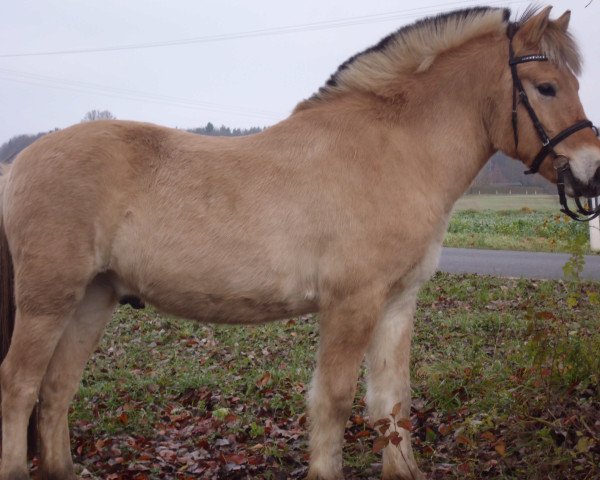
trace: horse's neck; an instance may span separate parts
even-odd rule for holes
[[[297,132],[306,130],[325,137],[324,143],[332,142],[330,150],[340,150],[340,145],[353,146],[366,163],[388,163],[382,170],[394,177],[390,182],[398,186],[402,185],[414,191],[424,192],[444,210],[449,211],[455,202],[465,191],[494,151],[489,133],[489,113],[484,110],[499,88],[497,84],[501,70],[502,54],[495,46],[496,56],[480,54],[495,48],[491,44],[471,47],[472,53],[461,54],[459,58],[442,58],[428,71],[420,74],[418,79],[407,77],[390,86],[390,96],[379,95],[373,92],[345,92],[321,102],[307,101],[299,107],[288,121],[273,129],[273,133],[282,130],[289,137],[297,138]],[[483,68],[482,61],[497,62],[492,68]],[[462,65],[451,65],[452,61],[460,61]],[[316,124],[323,128],[315,133]],[[357,157],[353,153],[355,166]]]
[[[469,186],[495,150],[489,134],[490,122],[504,120],[489,118],[494,113],[487,111],[490,97],[501,90],[497,80],[501,75],[502,52],[495,48],[496,57],[480,55],[487,50],[483,44],[472,48],[472,52],[461,57],[461,65],[449,65],[453,60],[440,60],[441,65],[426,72],[418,82],[414,82],[415,91],[408,97],[406,113],[397,127],[397,135],[405,135],[409,130],[413,139],[411,143],[418,151],[420,160],[418,167],[425,170],[427,175],[436,186],[443,198],[439,198],[450,208]],[[490,62],[489,69],[481,65],[485,61]]]

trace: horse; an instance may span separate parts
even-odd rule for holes
[[[577,45],[568,30],[570,11],[551,21],[550,8],[532,9],[513,21],[509,9],[477,7],[426,18],[401,29],[344,63],[315,95],[299,103],[288,118],[258,134],[237,138],[204,137],[155,125],[125,121],[100,121],[81,124],[44,136],[19,154],[1,180],[3,265],[14,266],[15,323],[9,351],[0,368],[2,400],[2,456],[0,480],[23,480],[28,478],[26,434],[29,416],[39,398],[40,477],[47,480],[76,479],[70,451],[67,412],[85,366],[119,300],[145,302],[169,314],[205,322],[254,324],[318,311],[320,345],[308,398],[310,460],[308,479],[342,479],[342,446],[345,424],[351,410],[360,365],[366,357],[367,405],[371,420],[385,418],[399,403],[398,417],[410,416],[409,357],[416,297],[421,285],[435,272],[451,208],[495,150],[501,150],[564,188],[570,196],[596,196],[600,190],[600,142],[586,118],[577,93],[581,60]],[[383,449],[383,479],[425,479],[414,458],[407,429],[400,429],[401,442]],[[11,278],[3,278],[3,298],[11,298]],[[558,178],[565,167],[571,175]]]

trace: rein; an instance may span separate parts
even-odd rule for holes
[[[509,40],[509,62],[513,83],[512,110],[512,123],[515,147],[517,152],[519,142],[517,108],[520,103],[524,106],[542,143],[542,147],[534,159],[528,170],[523,173],[528,175],[537,173],[543,161],[550,155],[553,159],[564,158],[565,162],[556,168],[558,178],[557,187],[560,203],[562,207],[561,211],[574,220],[587,223],[600,215],[600,205],[594,209],[585,208],[579,199],[574,176],[569,165],[569,160],[566,156],[556,153],[554,147],[575,133],[586,128],[592,128],[598,136],[598,130],[589,119],[580,121],[566,128],[552,138],[549,137],[531,104],[518,75],[517,66],[518,64],[536,61],[548,61],[548,57],[544,54],[537,54],[515,57],[512,41],[514,36],[518,29],[518,25],[513,23],[509,25],[507,32]],[[565,179],[569,180],[574,191],[575,201],[577,208],[577,212],[573,212],[568,206],[565,188]]]

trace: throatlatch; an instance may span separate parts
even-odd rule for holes
[[[576,221],[587,222],[600,215],[600,205],[594,209],[585,208],[581,202],[579,193],[576,189],[576,185],[567,157],[556,153],[554,147],[576,132],[586,128],[592,128],[598,137],[598,130],[590,120],[582,120],[566,128],[552,138],[549,137],[537,115],[532,107],[518,74],[517,68],[518,64],[536,61],[548,61],[548,57],[544,54],[536,54],[516,57],[513,49],[512,40],[518,29],[518,25],[513,23],[509,25],[507,32],[509,40],[509,62],[513,83],[512,110],[512,123],[515,147],[517,152],[519,142],[517,108],[519,104],[523,104],[543,145],[525,174],[533,174],[537,173],[543,161],[550,155],[555,159],[562,157],[567,160],[564,164],[556,168],[558,178],[557,183],[557,188],[560,202],[562,207],[561,211]],[[575,202],[577,206],[577,212],[573,212],[568,205],[565,190],[565,179],[569,179],[574,192]]]

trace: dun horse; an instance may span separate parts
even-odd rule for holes
[[[361,362],[366,355],[370,419],[386,418],[395,403],[402,402],[402,417],[410,414],[409,355],[416,297],[420,286],[435,270],[450,210],[493,152],[501,150],[530,166],[542,146],[539,129],[559,137],[538,169],[549,180],[557,182],[555,166],[568,164],[567,193],[593,195],[599,191],[600,142],[586,120],[577,92],[581,57],[568,31],[569,11],[552,22],[549,8],[529,12],[514,23],[505,9],[473,8],[426,19],[402,29],[347,61],[313,97],[300,103],[289,118],[257,135],[236,139],[208,138],[143,123],[109,121],[81,124],[43,137],[21,153],[2,180],[2,225],[12,255],[1,259],[13,263],[16,316],[12,344],[1,367],[2,445],[1,480],[28,479],[26,435],[28,419],[38,397],[42,479],[75,479],[70,451],[67,412],[83,370],[119,300],[137,298],[171,314],[204,322],[253,323],[275,320],[309,312],[320,312],[320,347],[308,401],[310,424],[310,479],[342,478],[342,441]],[[383,453],[383,479],[423,479],[414,459],[407,430],[399,447],[388,446]],[[525,103],[538,115],[539,125],[532,121]],[[513,94],[519,115],[512,115]]]

